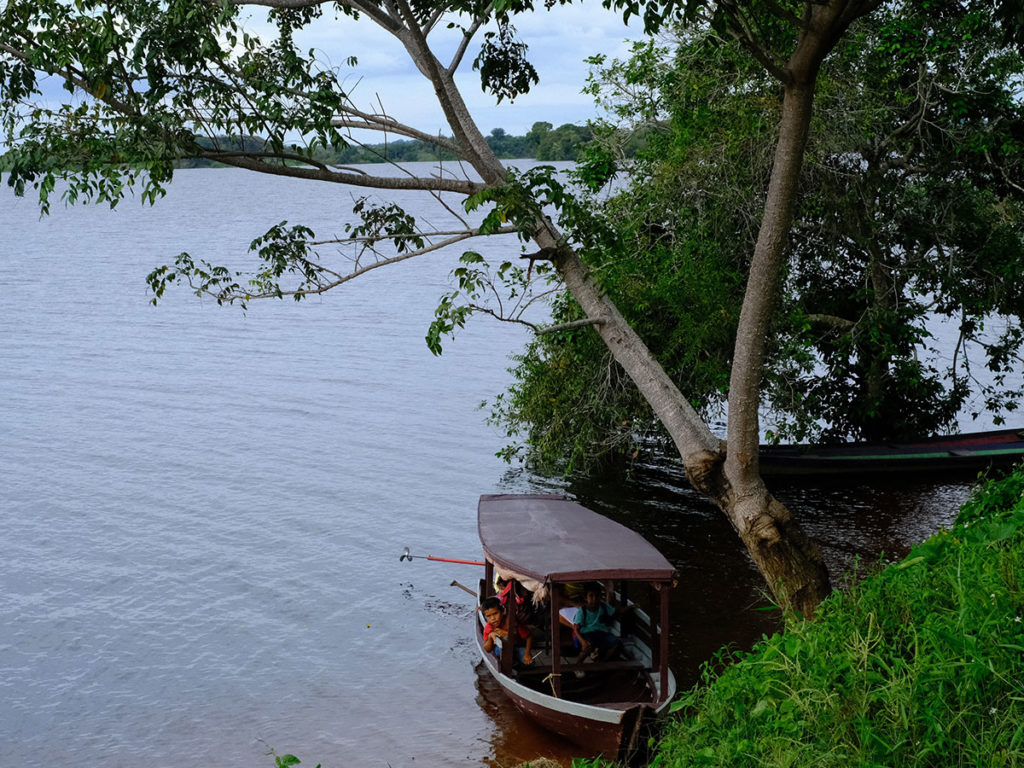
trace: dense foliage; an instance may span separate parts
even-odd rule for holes
[[[950,531],[945,529],[914,549],[907,557],[824,601],[814,622],[790,620],[785,632],[764,639],[750,653],[738,655],[722,670],[722,658],[707,666],[703,683],[680,697],[674,705],[679,718],[668,727],[654,764],[663,768],[690,766],[832,766],[850,768],[885,765],[891,768],[962,765],[1009,766],[1024,764],[1024,564],[1024,470],[978,487]]]
[[[797,440],[840,438],[897,439],[947,430],[964,408],[1001,415],[1015,410],[1021,393],[1006,376],[1020,361],[1024,231],[1024,116],[1017,85],[1024,69],[1019,52],[1002,46],[1003,33],[980,3],[894,3],[857,24],[823,70],[788,259],[788,278],[772,337],[764,385],[771,410],[771,437]],[[580,166],[582,181],[598,186],[616,170],[629,171],[629,182],[601,207],[621,239],[616,248],[587,254],[605,286],[683,391],[712,419],[727,397],[727,377],[747,264],[758,231],[780,107],[777,85],[742,48],[707,31],[681,34],[671,51],[644,42],[627,62],[597,59],[591,91],[611,113]],[[610,454],[636,451],[660,433],[649,412],[626,388],[608,386],[619,378],[606,353],[578,332],[537,340],[519,360],[516,385],[496,403],[495,418],[524,442],[528,454],[541,465],[575,466]],[[961,334],[954,349],[938,349],[929,329],[943,318]],[[638,163],[630,166],[624,151],[642,133]],[[557,320],[576,316],[569,300],[556,305]]]
[[[861,27],[836,53],[830,73],[819,92],[819,128],[806,176],[804,201],[795,226],[787,308],[794,322],[788,332],[795,343],[813,353],[808,360],[796,355],[784,357],[771,396],[799,435],[809,432],[815,419],[825,420],[827,436],[851,435],[881,440],[933,433],[949,426],[962,408],[1003,414],[1015,410],[1022,392],[1004,376],[1019,367],[1024,309],[1021,275],[1024,263],[1024,108],[1018,88],[1024,65],[1019,51],[1001,46],[1004,32],[992,22],[988,3],[907,2]],[[939,348],[931,331],[942,320],[960,335],[953,347]],[[976,367],[989,369],[983,384],[976,375]]]
[[[582,252],[601,283],[662,364],[705,417],[714,418],[726,398],[729,364],[745,279],[746,257],[756,236],[758,219],[749,206],[760,200],[771,146],[762,136],[731,130],[741,122],[770,134],[773,115],[764,111],[764,105],[734,94],[722,72],[751,62],[734,47],[707,46],[684,67],[663,68],[653,43],[638,44],[629,63],[614,62],[602,74],[603,84],[594,86],[620,93],[643,80],[642,98],[614,106],[632,123],[629,133],[599,125],[597,142],[585,149],[576,176],[581,187],[594,189],[593,204],[613,236]],[[662,431],[654,415],[629,384],[606,350],[583,329],[538,336],[517,359],[516,383],[493,403],[493,418],[513,436],[525,435],[527,444],[509,446],[507,454],[522,453],[541,468],[592,467],[596,461],[633,454],[661,439]],[[607,199],[600,198],[604,187],[627,163],[634,150],[638,161],[628,168],[630,182]],[[564,296],[554,304],[554,319],[565,322],[580,317],[578,307]],[[714,197],[702,193],[716,178],[729,180]],[[668,92],[676,97],[672,115],[666,115],[661,94]],[[748,194],[733,193],[732,185]]]

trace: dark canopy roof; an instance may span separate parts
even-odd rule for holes
[[[478,530],[486,556],[499,566],[543,582],[585,581],[591,579],[632,579],[667,582],[675,576],[675,569],[657,550],[637,533],[560,495],[526,495],[481,495],[478,507]]]

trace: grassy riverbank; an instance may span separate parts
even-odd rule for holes
[[[974,492],[951,531],[942,531],[917,547],[903,561],[872,574],[826,601],[815,622],[791,621],[785,633],[766,638],[750,652],[706,672],[704,682],[676,701],[676,719],[667,727],[653,765],[663,768],[690,766],[833,766],[840,767],[969,766],[1024,766],[1024,470],[1003,480],[987,483]]]

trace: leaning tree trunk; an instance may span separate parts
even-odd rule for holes
[[[728,436],[729,449],[722,468],[730,492],[723,509],[780,603],[810,615],[829,591],[828,573],[817,545],[805,535],[786,507],[771,496],[760,475],[758,458],[760,385],[763,374],[766,341],[779,295],[783,255],[791,221],[802,158],[809,127],[813,100],[813,78],[794,78],[785,89],[778,142],[762,222],[751,265],[739,324],[730,381]]]
[[[717,439],[614,305],[594,283],[585,267],[574,253],[566,251],[556,258],[555,264],[571,293],[584,310],[616,360],[631,377],[675,442],[691,484],[715,502],[732,524],[781,605],[810,616],[830,589],[827,571],[816,545],[805,534],[786,508],[769,494],[757,473],[755,443],[752,473],[740,493],[725,469],[734,452],[726,450],[727,443]],[[552,247],[554,243],[549,232],[539,232],[536,240],[544,247]]]
[[[729,391],[728,450],[722,469],[729,497],[722,508],[781,603],[810,614],[829,591],[828,575],[818,547],[803,533],[786,508],[769,494],[759,473],[759,399],[768,333],[779,297],[783,260],[812,113],[815,84],[820,65],[850,21],[851,5],[840,2],[815,6],[782,76],[784,91],[778,139],[762,221],[752,260],[738,327]]]

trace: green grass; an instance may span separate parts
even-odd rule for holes
[[[717,658],[706,666],[702,683],[680,697],[674,705],[676,718],[667,726],[652,765],[664,768],[690,766],[769,767],[798,766],[874,767],[1024,766],[1024,471],[1019,470],[1005,479],[980,485],[963,509],[952,531],[942,531],[914,549],[903,561],[856,581],[852,587],[827,599],[813,623],[790,619],[785,632],[764,639],[749,653]]]

